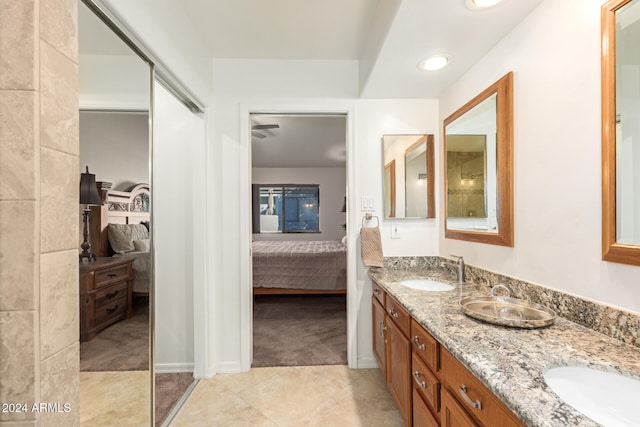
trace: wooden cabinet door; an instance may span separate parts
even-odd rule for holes
[[[387,375],[386,375],[388,387],[398,407],[400,413],[406,426],[411,426],[411,419],[412,415],[411,406],[411,393],[412,389],[411,378],[411,345],[409,341],[402,333],[397,325],[388,317],[386,318],[387,334]]]
[[[439,427],[439,424],[435,417],[433,416],[419,393],[414,389],[413,392],[413,427]]]
[[[385,321],[385,310],[375,296],[372,300],[372,335],[374,355],[383,374],[386,378],[385,348],[386,330]]]
[[[479,425],[466,412],[449,392],[445,388],[441,388],[441,399],[442,403],[441,410],[441,427],[478,427]]]

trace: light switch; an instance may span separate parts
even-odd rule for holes
[[[364,197],[364,195],[361,199],[361,210],[366,212],[367,211],[371,211],[369,212],[375,211],[375,206],[374,198],[370,197]]]
[[[392,239],[398,239],[400,238],[399,229],[397,224],[392,223],[391,226],[391,230],[390,235]]]

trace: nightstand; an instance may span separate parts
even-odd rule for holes
[[[94,338],[103,329],[116,322],[132,316],[132,290],[131,286],[133,258],[119,257],[99,257],[96,261],[86,262],[80,262],[79,273],[80,313],[80,341],[88,341]]]

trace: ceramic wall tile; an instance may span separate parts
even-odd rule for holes
[[[79,290],[78,286],[79,268],[78,253],[76,249],[71,251],[53,252],[40,255],[40,313],[41,347],[40,358],[45,359],[60,351],[78,340],[79,336]]]
[[[38,30],[38,0],[12,0],[0,2],[0,89],[25,89],[36,90],[38,86],[38,50],[39,38],[37,34]]]
[[[39,204],[34,201],[0,201],[0,218],[8,220],[0,222],[0,274],[0,311],[11,310],[35,310],[37,306],[37,290],[39,278],[39,247],[38,242],[39,222]]]
[[[78,92],[78,67],[76,63],[46,43],[41,43],[40,56],[41,65],[40,88],[40,131],[41,145],[75,155],[79,155],[79,127]]]
[[[79,425],[80,416],[78,395],[79,391],[79,342],[75,342],[49,358],[42,361],[41,366],[41,402],[50,404],[50,410],[41,414],[41,425],[51,427],[58,426],[62,427]]]
[[[35,200],[39,182],[39,130],[37,91],[11,91],[7,90],[0,93],[0,200]]]
[[[35,375],[38,369],[37,354],[38,336],[36,311],[5,311],[0,313],[0,364],[0,402],[23,403],[27,405],[27,412],[14,410],[9,412],[0,411],[0,421],[34,420],[37,416],[31,411],[31,407],[37,400],[38,380]]]
[[[79,194],[79,184],[80,178],[78,157],[46,148],[41,148],[41,232],[40,241],[42,253],[78,248],[79,232],[78,224]]]
[[[77,62],[78,56],[78,41],[77,30],[78,20],[77,16],[78,12],[78,0],[47,0],[40,3],[40,38],[52,46],[71,59]]]

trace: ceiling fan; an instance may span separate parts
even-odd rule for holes
[[[264,124],[262,125],[258,124],[251,127],[252,131],[251,133],[253,137],[263,139],[267,137],[268,136],[262,133],[256,131],[258,130],[262,130],[275,129],[281,128],[279,124]]]

